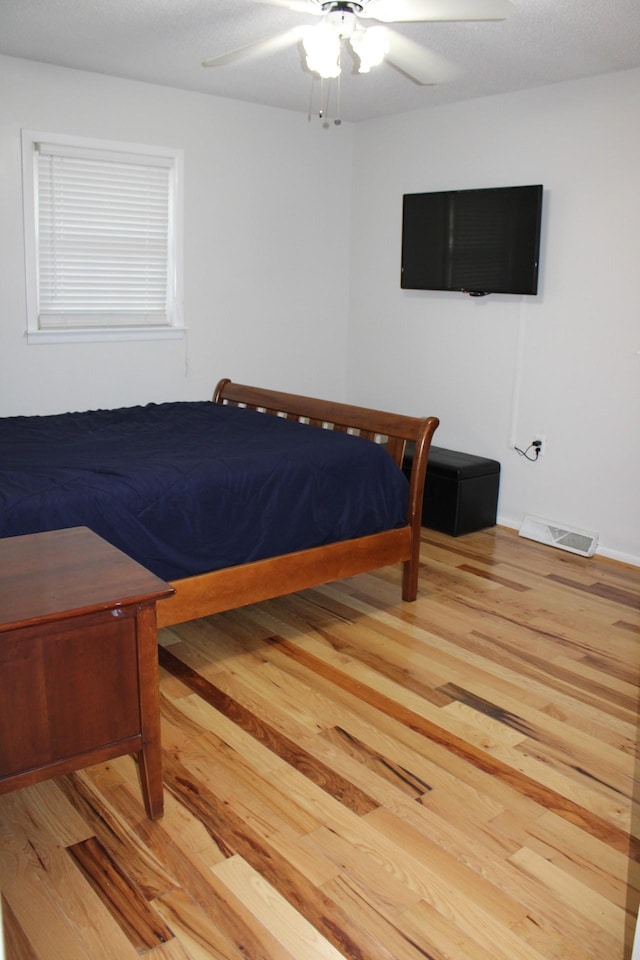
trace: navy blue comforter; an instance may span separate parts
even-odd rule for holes
[[[394,528],[406,522],[408,488],[406,478],[383,448],[371,441],[315,428],[239,408],[207,402],[180,402],[49,416],[0,418],[0,538],[74,526],[87,526],[159,576],[169,580]]]

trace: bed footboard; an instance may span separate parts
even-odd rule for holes
[[[439,422],[436,417],[418,418],[234,383],[227,378],[218,382],[213,397],[213,402],[239,406],[305,423],[315,427],[356,434],[382,444],[398,466],[402,467],[406,445],[410,440],[415,446],[409,485],[409,494],[406,526],[374,535],[221,570],[174,582],[175,595],[158,603],[158,626],[166,626],[303,589],[398,562],[403,562],[402,598],[406,601],[415,600],[417,593],[422,506],[427,460],[432,438]]]

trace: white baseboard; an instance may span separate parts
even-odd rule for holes
[[[612,550],[601,546],[597,551],[598,555],[612,559],[626,564],[640,567],[640,557],[631,554],[627,554],[620,551]]]

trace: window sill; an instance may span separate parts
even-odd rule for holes
[[[28,344],[74,343],[84,342],[116,342],[140,340],[171,340],[182,339],[186,333],[187,327],[128,328],[124,327],[111,329],[91,329],[85,328],[27,331],[26,336]]]

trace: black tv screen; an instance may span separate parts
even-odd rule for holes
[[[401,288],[408,289],[461,291],[476,295],[494,293],[537,295],[542,201],[542,185],[497,188],[447,191],[404,195],[403,204]]]

